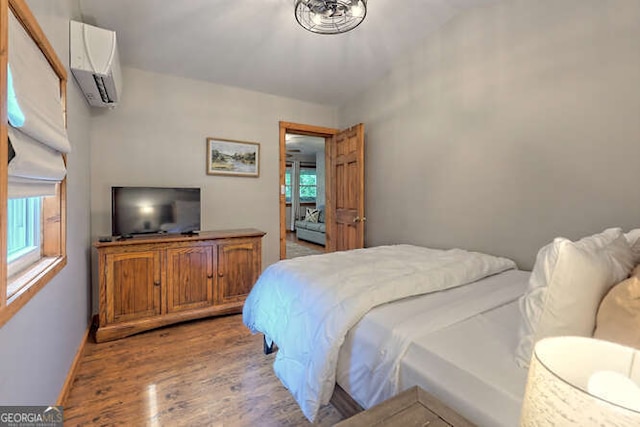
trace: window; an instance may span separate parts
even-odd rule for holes
[[[7,205],[7,262],[8,276],[11,276],[23,270],[39,260],[42,254],[40,242],[41,226],[41,197],[33,197],[31,198],[9,199]]]
[[[317,183],[316,168],[301,168],[300,173],[300,202],[315,202],[317,194]]]
[[[317,177],[315,168],[303,167],[300,169],[299,186],[299,195],[301,203],[315,203],[317,195]],[[287,166],[285,173],[285,195],[287,203],[291,203],[292,181],[291,172],[291,168]]]
[[[66,154],[70,149],[66,128],[66,90],[67,76],[64,64],[59,59],[24,0],[11,0],[2,3],[1,15],[9,19],[8,31],[0,31],[0,46],[4,47],[0,59],[0,102],[8,120],[0,123],[0,182],[0,280],[0,328],[14,315],[66,265]]]

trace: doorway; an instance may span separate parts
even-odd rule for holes
[[[325,252],[330,252],[362,248],[364,247],[365,218],[364,212],[364,127],[362,123],[341,131],[335,129],[284,122],[280,123],[280,259],[287,259],[286,241],[287,219],[287,208],[286,199],[287,187],[286,183],[287,135],[290,135],[290,139],[300,136],[317,137],[324,140],[325,156],[325,175],[324,179],[325,191],[324,209],[325,229]],[[290,190],[290,194],[299,194],[297,189]]]
[[[325,139],[321,137],[286,133],[285,137],[286,147],[285,193],[286,203],[286,249],[287,259],[324,253],[326,244],[325,202]]]
[[[286,259],[289,251],[291,256],[307,255],[325,252],[326,232],[324,222],[328,223],[330,219],[325,208],[325,190],[327,182],[324,164],[325,148],[338,130],[334,129],[286,122],[280,122],[280,259]],[[307,207],[318,214],[316,223],[304,221]],[[315,192],[304,183],[310,184],[312,174],[315,180],[316,186]],[[318,174],[318,164],[324,169]],[[296,226],[296,220],[300,226],[298,230]]]

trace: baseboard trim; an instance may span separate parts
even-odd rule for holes
[[[79,346],[77,350],[73,361],[67,374],[67,376],[58,397],[56,404],[58,406],[64,406],[65,404],[72,385],[77,373],[86,344],[89,338],[92,327],[97,321],[97,315],[94,315],[86,330]]]

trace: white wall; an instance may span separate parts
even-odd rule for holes
[[[92,198],[91,205],[93,237],[111,234],[111,216],[110,188],[115,185],[193,186],[202,187],[202,226],[204,230],[254,227],[268,233],[263,242],[263,268],[279,259],[279,121],[285,121],[332,127],[336,121],[336,109],[231,87],[153,73],[125,67],[123,71],[123,91],[122,102],[116,109],[95,112],[92,119],[91,138],[92,149],[91,166]],[[215,137],[260,143],[260,178],[214,176],[206,175],[206,137]]]
[[[460,15],[397,63],[390,74],[338,110],[342,129],[359,121],[366,124],[366,169],[367,245],[395,242],[411,242],[436,247],[462,247],[510,256],[526,269],[532,266],[537,249],[559,234],[573,239],[611,226],[640,227],[640,170],[635,163],[640,157],[640,8],[639,0],[519,0],[474,9]]]
[[[90,297],[89,274],[90,228],[89,205],[89,159],[90,155],[89,136],[89,108],[69,73],[68,96],[68,131],[73,150],[68,156],[67,245],[68,265],[11,319],[0,330],[0,405],[46,405],[55,403],[87,326],[90,316],[89,303]],[[63,63],[68,64],[68,19],[80,16],[76,1],[27,0],[28,3]]]

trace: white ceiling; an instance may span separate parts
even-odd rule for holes
[[[294,17],[292,0],[80,0],[83,19],[86,23],[117,31],[119,54],[124,65],[155,72],[208,81],[328,105],[339,105],[385,74],[389,70],[394,59],[418,43],[462,10],[497,0],[370,0],[366,20],[353,31],[339,35],[320,35],[307,32],[298,25]]]
[[[302,135],[286,134],[286,141],[287,161],[298,160],[302,162],[306,162],[315,163],[317,153],[324,153],[325,143],[325,139],[321,137],[315,137]]]

